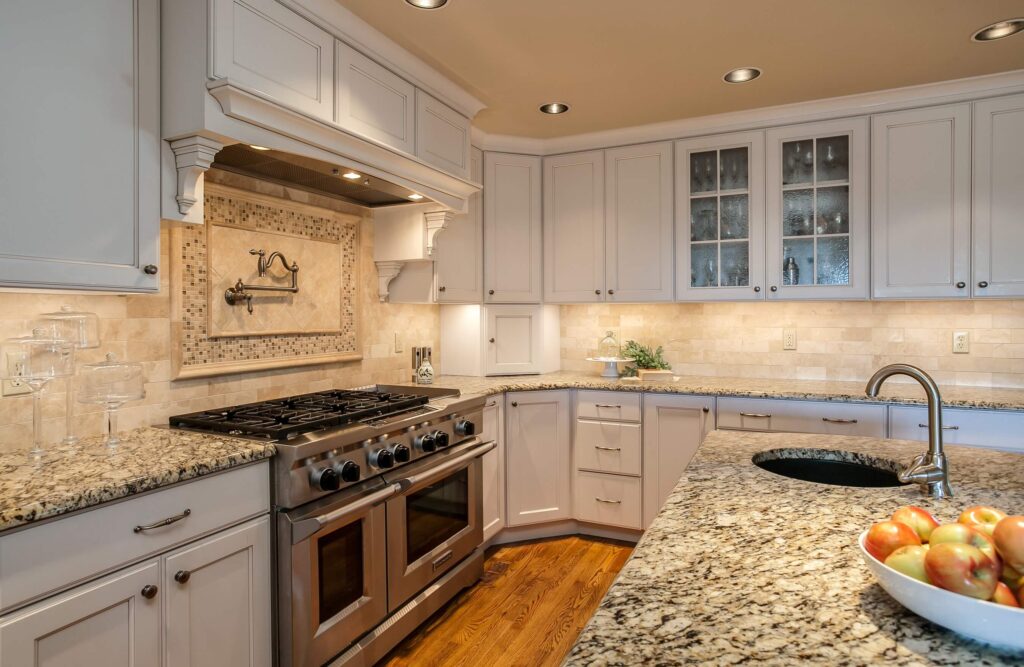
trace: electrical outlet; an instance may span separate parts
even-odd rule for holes
[[[6,397],[27,394],[31,391],[27,384],[23,381],[17,378],[17,376],[24,376],[25,359],[23,355],[8,354],[7,358],[3,361],[7,365],[8,373],[13,379],[3,380],[0,389],[0,395]]]
[[[796,329],[787,328],[783,330],[783,350],[797,350],[797,334]]]
[[[404,349],[400,333],[396,330],[394,333],[394,349],[395,353],[403,353]]]
[[[969,333],[965,331],[961,331],[957,332],[953,332],[952,352],[955,354],[965,354],[969,353]]]

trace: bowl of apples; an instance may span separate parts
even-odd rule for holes
[[[1005,648],[1024,650],[1024,516],[1008,516],[995,508],[980,506],[969,507],[961,513],[956,523],[940,525],[930,513],[919,507],[908,506],[896,511],[889,520],[876,523],[858,537],[863,559],[883,589],[907,609],[932,622],[972,639]]]

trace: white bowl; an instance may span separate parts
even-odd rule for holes
[[[863,559],[884,590],[899,603],[916,614],[936,624],[977,641],[1017,650],[1024,649],[1024,610],[977,599],[951,592],[930,584],[926,584],[886,566],[871,555],[865,548],[867,530],[860,535],[858,542]]]

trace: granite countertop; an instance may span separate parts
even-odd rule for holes
[[[465,394],[491,394],[503,392],[570,388],[740,397],[923,405],[927,403],[925,393],[917,383],[886,382],[878,398],[869,398],[864,394],[865,382],[679,376],[675,381],[637,383],[605,378],[595,374],[556,372],[538,375],[485,377],[442,375],[434,379],[435,386],[458,388]],[[999,410],[1024,410],[1024,389],[940,386],[944,406]]]
[[[914,504],[928,508],[942,522],[955,521],[960,509],[972,504],[989,504],[1013,513],[1024,513],[1024,456],[953,446],[947,447],[955,498],[939,502],[922,495],[916,486],[889,488],[853,488],[819,485],[777,476],[751,464],[754,453],[775,448],[838,449],[905,463],[922,450],[920,443],[857,437],[717,431],[710,434],[572,649],[565,665],[705,664],[934,665],[976,664],[993,665],[1023,664],[1024,653],[1007,653],[964,639],[907,611],[884,592],[861,559],[856,539],[871,523],[887,518],[899,505]]]
[[[86,438],[74,451],[63,445],[49,446],[40,460],[33,459],[26,450],[0,453],[0,531],[93,506],[105,502],[202,476],[273,456],[277,452],[272,444],[242,439],[160,428],[145,427],[122,433],[122,445],[112,452],[107,450],[104,437]]]

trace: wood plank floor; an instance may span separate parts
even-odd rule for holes
[[[388,667],[457,666],[505,667],[510,666],[546,667],[559,665],[632,551],[632,546],[624,543],[575,536],[496,547],[488,550],[484,578],[474,587],[464,591],[395,648],[379,665]]]

